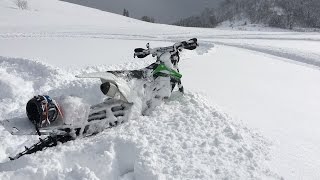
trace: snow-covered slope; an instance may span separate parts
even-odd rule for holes
[[[42,28],[48,26],[52,30],[51,28],[56,29],[68,27],[81,26],[94,26],[98,24],[103,26],[107,26],[111,27],[131,24],[136,21],[136,20],[123,17],[118,15],[80,6],[60,1],[52,0],[47,0],[43,1],[37,0],[28,0],[28,10],[21,10],[16,6],[15,1],[11,0],[3,0],[0,5],[1,11],[1,25],[5,28],[9,27],[13,30],[20,28],[27,29],[32,27],[33,31],[37,28]]]
[[[1,0],[0,8],[0,120],[25,115],[25,102],[35,94],[48,94],[52,96],[75,95],[83,98],[90,104],[99,103],[103,97],[99,91],[99,81],[77,79],[73,76],[81,73],[119,69],[132,69],[141,68],[154,61],[151,57],[141,60],[133,59],[133,48],[144,47],[148,41],[153,46],[169,45],[176,41],[195,37],[199,39],[200,47],[196,52],[184,51],[181,61],[182,80],[187,91],[184,96],[176,93],[149,116],[136,116],[127,123],[113,129],[107,130],[94,137],[77,140],[27,156],[10,163],[6,157],[22,150],[24,146],[37,141],[37,137],[13,136],[0,127],[0,179],[168,179],[281,179],[318,179],[320,175],[318,169],[320,163],[318,154],[320,147],[318,127],[319,87],[317,83],[319,76],[318,64],[309,63],[318,60],[320,33],[307,33],[276,31],[237,31],[225,29],[216,29],[186,28],[157,24],[151,24],[109,13],[83,7],[55,0],[28,0],[29,10],[18,10],[12,0]]]

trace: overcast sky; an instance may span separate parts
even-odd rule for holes
[[[149,16],[154,17],[157,22],[166,23],[172,23],[182,18],[188,17],[194,15],[200,14],[203,9],[207,8],[211,8],[213,7],[222,0],[63,0],[65,1],[83,5],[100,9],[119,14],[122,14],[124,7],[128,10],[130,16],[136,18],[140,18],[145,15]]]

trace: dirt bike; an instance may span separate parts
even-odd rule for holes
[[[141,113],[144,115],[151,111],[165,99],[169,98],[176,85],[179,91],[183,93],[184,89],[181,80],[182,75],[180,74],[178,66],[180,59],[180,52],[185,49],[190,50],[196,49],[198,45],[197,39],[195,38],[186,41],[178,42],[171,46],[163,47],[151,48],[148,42],[146,49],[137,47],[134,51],[134,57],[140,58],[144,58],[151,54],[157,61],[142,69],[136,70],[124,70],[101,72],[83,74],[76,76],[79,78],[99,78],[101,81],[100,90],[107,98],[101,103],[87,107],[83,105],[79,107],[83,113],[83,117],[75,123],[74,121],[68,121],[68,119],[73,119],[73,115],[66,117],[63,100],[52,99],[49,95],[38,95],[29,100],[26,107],[27,114],[27,118],[17,118],[1,121],[1,123],[11,134],[18,135],[46,135],[46,137],[30,147],[25,147],[24,151],[9,159],[14,160],[26,154],[31,154],[45,149],[49,147],[56,146],[58,142],[62,143],[70,141],[80,137],[84,137],[91,136],[104,130],[104,129],[111,128],[129,120],[133,104],[130,100],[130,88],[127,82],[134,79],[141,81],[143,85],[145,101],[144,107]]]

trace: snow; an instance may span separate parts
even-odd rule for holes
[[[25,156],[15,161],[9,161],[7,157],[21,151],[38,140],[38,136],[13,136],[0,126],[0,179],[225,179],[319,179],[320,152],[319,113],[320,102],[319,69],[319,46],[320,34],[315,32],[294,32],[262,27],[238,28],[232,29],[224,27],[217,29],[187,28],[148,23],[101,11],[54,0],[28,0],[29,10],[18,10],[12,0],[1,0],[0,8],[0,120],[25,116],[25,105],[29,99],[38,94],[48,94],[52,97],[58,97],[62,95],[80,97],[82,102],[74,100],[75,105],[100,103],[104,97],[99,89],[99,79],[78,79],[75,75],[109,70],[126,69],[140,69],[155,61],[151,56],[142,60],[133,58],[133,48],[144,47],[148,41],[152,47],[170,45],[175,42],[195,37],[199,39],[200,47],[195,51],[184,51],[181,58],[180,69],[183,75],[182,82],[185,86],[186,94],[176,93],[147,116],[142,116],[137,113],[127,122],[115,128],[109,129],[95,136],[75,140],[32,155]],[[139,105],[141,98],[138,92],[132,100]]]
[[[188,73],[190,65],[182,68],[186,74],[184,78],[190,80],[184,83],[186,88],[201,91],[205,91],[204,93],[209,94],[213,102],[223,107],[226,112],[231,112],[248,123],[251,128],[258,129],[266,136],[274,139],[274,165],[283,169],[290,169],[293,177],[308,177],[308,179],[316,179],[318,176],[317,169],[319,166],[319,162],[309,157],[317,157],[319,147],[317,147],[319,134],[317,130],[320,113],[316,110],[319,106],[319,86],[317,82],[320,77],[319,70],[299,65],[288,63],[281,58],[276,58],[272,56],[261,56],[262,53],[255,52],[250,54],[238,48],[228,47],[218,47],[208,55],[215,62],[201,62],[202,57],[196,57],[197,65],[192,64],[192,68],[197,68],[202,67],[204,71],[212,71],[210,75],[210,81],[200,78],[202,74],[196,75]],[[196,80],[198,84],[203,84],[200,88],[193,85]],[[298,160],[301,164],[295,164]],[[270,57],[276,60],[271,61]],[[225,70],[227,66],[229,71]],[[212,67],[215,67],[213,72]]]
[[[306,64],[313,65],[319,67],[320,65],[319,56],[320,52],[318,47],[317,49],[318,41],[309,41],[301,40],[292,44],[292,40],[281,40],[257,39],[247,39],[246,42],[240,42],[237,40],[224,40],[221,42],[214,40],[218,44],[231,46],[243,48],[260,52],[266,53],[298,62],[302,62],[302,64]]]
[[[115,179],[132,172],[135,179],[159,179],[163,178],[172,179],[220,179],[227,178],[236,179],[246,177],[258,178],[263,175],[273,177],[266,167],[262,166],[268,155],[269,142],[259,135],[244,127],[234,124],[230,118],[208,105],[201,95],[187,93],[184,97],[177,93],[167,103],[155,109],[151,115],[136,118],[118,127],[109,130],[92,137],[81,139],[39,152],[32,156],[25,156],[15,161],[2,163],[0,168],[6,172],[1,179],[8,177],[14,179],[24,178],[33,179],[63,179],[79,177],[93,179]]]
[[[84,126],[86,124],[90,109],[90,105],[84,102],[81,98],[73,96],[62,96],[58,97],[53,98],[57,104],[62,114],[63,112],[62,117],[60,115],[59,118],[61,117],[64,123],[65,124],[80,127]],[[60,119],[55,120],[59,122]]]

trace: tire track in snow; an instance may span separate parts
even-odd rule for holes
[[[232,40],[244,40],[248,39],[253,40],[279,40],[306,41],[313,41],[318,42],[320,41],[320,37],[316,35],[310,35],[310,37],[307,37],[301,36],[298,34],[239,34],[232,34],[228,35],[214,35],[206,36],[208,35],[200,36],[199,37],[199,38],[204,39],[213,39],[220,40],[218,39],[225,40],[225,39]]]
[[[229,43],[218,41],[206,41],[206,43],[214,43],[219,45],[228,46],[254,51],[271,55],[283,58],[294,61],[296,63],[304,65],[308,65],[314,67],[318,69],[320,68],[320,55],[316,54],[312,54],[312,55],[300,52],[298,53],[294,53],[291,51],[286,50],[281,48],[282,49],[268,49],[268,48],[256,45],[246,45],[234,43]]]
[[[106,33],[102,33],[96,32],[98,33],[74,32],[56,32],[44,33],[38,32],[40,33],[6,33],[0,34],[0,39],[14,39],[35,38],[42,38],[40,39],[49,38],[88,38],[109,39],[115,39],[136,40],[144,40],[149,39],[147,40],[157,39],[157,37],[155,36],[140,35],[134,34],[124,34]]]
[[[250,34],[236,37],[226,36],[219,36],[221,35],[213,36],[202,36],[198,37],[198,41],[203,52],[199,54],[207,53],[209,49],[213,48],[215,44],[220,45],[234,47],[248,50],[267,54],[282,58],[288,59],[290,63],[294,63],[318,69],[320,68],[320,54],[312,53],[306,53],[302,51],[293,52],[293,50],[287,50],[284,48],[273,48],[273,49],[261,46],[254,44],[250,44],[231,43],[222,41],[228,39],[230,40],[235,39],[244,40],[248,39],[271,40],[280,40],[303,41],[320,41],[320,39],[316,38],[292,38],[282,37],[278,38],[268,37],[256,37],[256,34]],[[173,41],[187,37],[176,36],[174,37],[167,37],[168,40]]]

